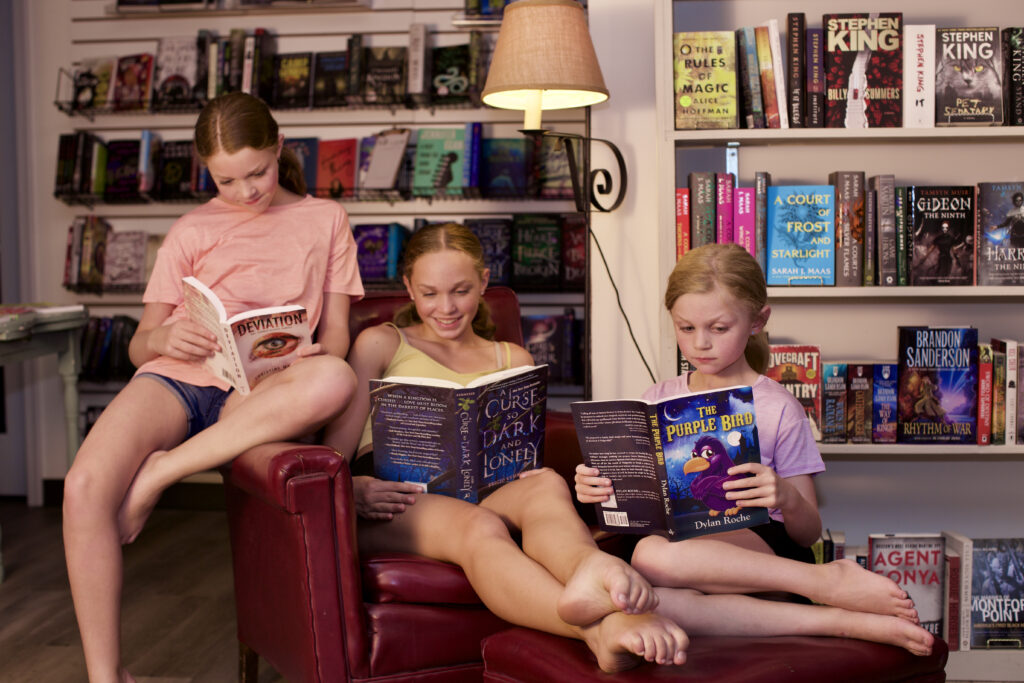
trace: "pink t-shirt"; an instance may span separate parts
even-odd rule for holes
[[[783,478],[801,475],[811,475],[825,471],[824,463],[814,440],[804,408],[794,396],[780,384],[762,374],[752,387],[761,459],[762,464],[773,469]],[[661,382],[647,389],[642,396],[645,400],[656,400],[690,392],[687,373]],[[782,512],[773,508],[770,512],[772,518],[783,521]]]
[[[345,294],[357,300],[364,294],[356,258],[356,247],[346,212],[337,201],[306,197],[296,203],[270,207],[260,215],[241,209],[215,198],[187,213],[173,224],[158,253],[157,260],[143,298],[144,303],[165,303],[177,306],[165,324],[187,316],[183,304],[182,277],[192,275],[211,288],[221,299],[229,316],[254,308],[295,303],[303,305],[308,312],[311,329],[315,330],[321,315],[325,292]],[[144,364],[137,372],[152,372],[195,385],[228,388],[226,383],[210,374],[202,365],[161,356]]]

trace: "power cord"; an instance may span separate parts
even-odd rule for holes
[[[621,314],[626,324],[629,335],[636,350],[646,368],[653,384],[658,382],[655,377],[639,345],[632,328],[629,318],[624,309],[619,291],[602,248],[594,230],[589,230],[591,236],[600,256],[609,280],[615,294],[617,304]]]

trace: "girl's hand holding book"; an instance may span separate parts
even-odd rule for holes
[[[395,514],[404,513],[406,506],[415,504],[415,494],[422,491],[421,487],[411,483],[387,481],[368,476],[355,476],[353,480],[356,513],[362,518],[372,520],[392,520]]]
[[[575,481],[575,490],[577,498],[581,503],[600,503],[608,501],[613,492],[611,480],[599,476],[599,469],[592,467],[588,467],[582,463],[576,466]]]
[[[193,362],[201,361],[220,349],[213,334],[200,325],[188,319],[180,319],[170,324],[158,326],[151,331],[148,345],[150,350],[158,354],[181,360]]]
[[[728,475],[736,475],[750,473],[755,476],[724,482],[722,486],[726,492],[726,499],[736,501],[740,507],[764,507],[780,509],[784,507],[783,502],[787,488],[782,478],[771,468],[759,463],[746,463],[729,468]]]

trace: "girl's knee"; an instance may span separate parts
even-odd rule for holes
[[[568,485],[561,475],[551,469],[544,469],[536,474],[531,475],[521,480],[531,487],[532,495],[541,495],[553,497],[564,498],[571,502],[572,498]]]
[[[505,522],[495,513],[482,507],[476,506],[464,516],[464,527],[461,539],[465,548],[472,552],[479,548],[481,543],[491,540],[512,540]]]
[[[309,403],[311,408],[315,410],[321,409],[330,417],[339,412],[348,404],[355,392],[357,381],[355,373],[344,360],[330,355],[323,355],[303,360],[296,368],[301,371],[296,379],[301,387],[301,394]]]
[[[642,573],[647,574],[655,571],[660,566],[665,544],[669,542],[665,539],[658,536],[649,536],[640,540],[635,547],[631,560],[632,566]]]

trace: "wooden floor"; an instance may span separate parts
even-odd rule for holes
[[[230,553],[225,512],[157,509],[137,541],[125,549],[125,582],[123,616],[123,655],[125,664],[141,683],[228,683],[237,680],[237,656]],[[5,579],[0,585],[0,682],[5,683],[80,683],[86,680],[83,655],[72,606],[63,556],[60,509],[28,507],[21,501],[0,499],[0,528]],[[259,683],[281,683],[284,679],[261,660]]]

